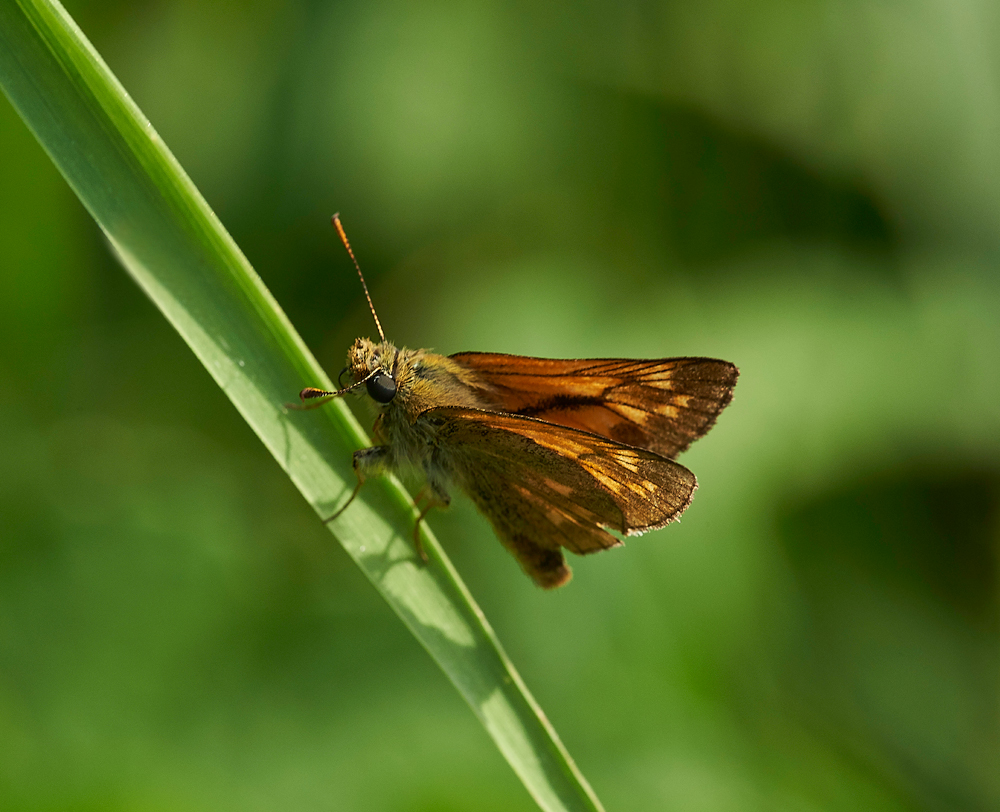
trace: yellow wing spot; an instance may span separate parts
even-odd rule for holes
[[[625,403],[617,402],[605,404],[607,407],[612,409],[618,414],[630,422],[643,427],[649,419],[650,416],[648,412],[644,410]],[[657,410],[659,414],[662,414],[668,417],[673,417],[677,414],[672,414],[673,408],[668,406]]]
[[[649,494],[655,491],[656,487],[647,480],[640,482],[629,482],[628,487],[639,496],[643,498],[648,498]],[[648,487],[652,484],[652,488]]]
[[[548,519],[556,526],[584,524],[599,524],[600,518],[596,513],[580,504],[574,504],[571,512],[551,502],[546,501],[540,504],[537,492],[523,485],[514,485],[514,489],[530,502],[543,509]],[[546,478],[546,484],[555,485],[555,490],[571,498],[574,490]]]
[[[566,485],[546,477],[547,478],[543,478],[544,485],[553,491],[560,494],[560,495],[569,497],[573,494],[574,490],[572,486]]]
[[[617,495],[622,494],[622,484],[618,481],[612,478],[599,469],[588,466],[587,469],[603,486]]]
[[[624,468],[634,473],[638,473],[638,457],[635,453],[622,450],[616,454],[616,461]]]
[[[548,503],[542,506],[548,518],[555,526],[560,526],[573,521],[565,513],[552,504]],[[535,495],[527,488],[520,485],[514,485],[515,489],[524,497],[530,501],[534,501]]]

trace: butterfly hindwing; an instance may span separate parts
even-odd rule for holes
[[[474,371],[481,383],[483,396],[499,410],[593,433],[628,445],[649,449],[671,459],[708,431],[731,398],[739,371],[729,362],[704,358],[679,358],[655,360],[605,359],[558,360],[499,354],[466,352],[453,355],[451,359]]]
[[[435,427],[436,443],[457,483],[491,522],[500,538],[541,587],[561,586],[570,576],[559,547],[581,555],[620,545],[620,541],[602,528],[610,528],[629,536],[661,527],[678,517],[689,504],[697,484],[694,475],[684,467],[653,452],[628,446],[603,437],[528,417],[489,411],[449,407],[431,410],[420,416]]]

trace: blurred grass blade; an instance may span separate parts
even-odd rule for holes
[[[318,513],[329,516],[354,485],[349,453],[368,441],[341,403],[317,411],[286,413],[281,405],[305,385],[331,385],[238,249],[165,146],[61,6],[41,0],[0,0],[0,82],[9,99],[117,250],[124,265],[179,332]],[[601,806],[504,654],[490,627],[432,536],[426,542],[432,565],[417,566],[409,539],[415,514],[409,499],[394,481],[372,482],[333,528],[337,538],[462,693],[538,804],[545,810],[598,810]]]

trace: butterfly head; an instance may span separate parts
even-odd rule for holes
[[[366,338],[358,338],[348,352],[348,369],[355,384],[363,383],[368,394],[377,404],[386,405],[392,402],[397,395],[400,351],[390,342],[384,341],[377,344]]]

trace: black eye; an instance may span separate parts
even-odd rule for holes
[[[386,404],[393,400],[396,394],[397,389],[395,381],[391,376],[381,372],[377,372],[372,378],[367,381],[366,386],[369,396],[378,403]]]

